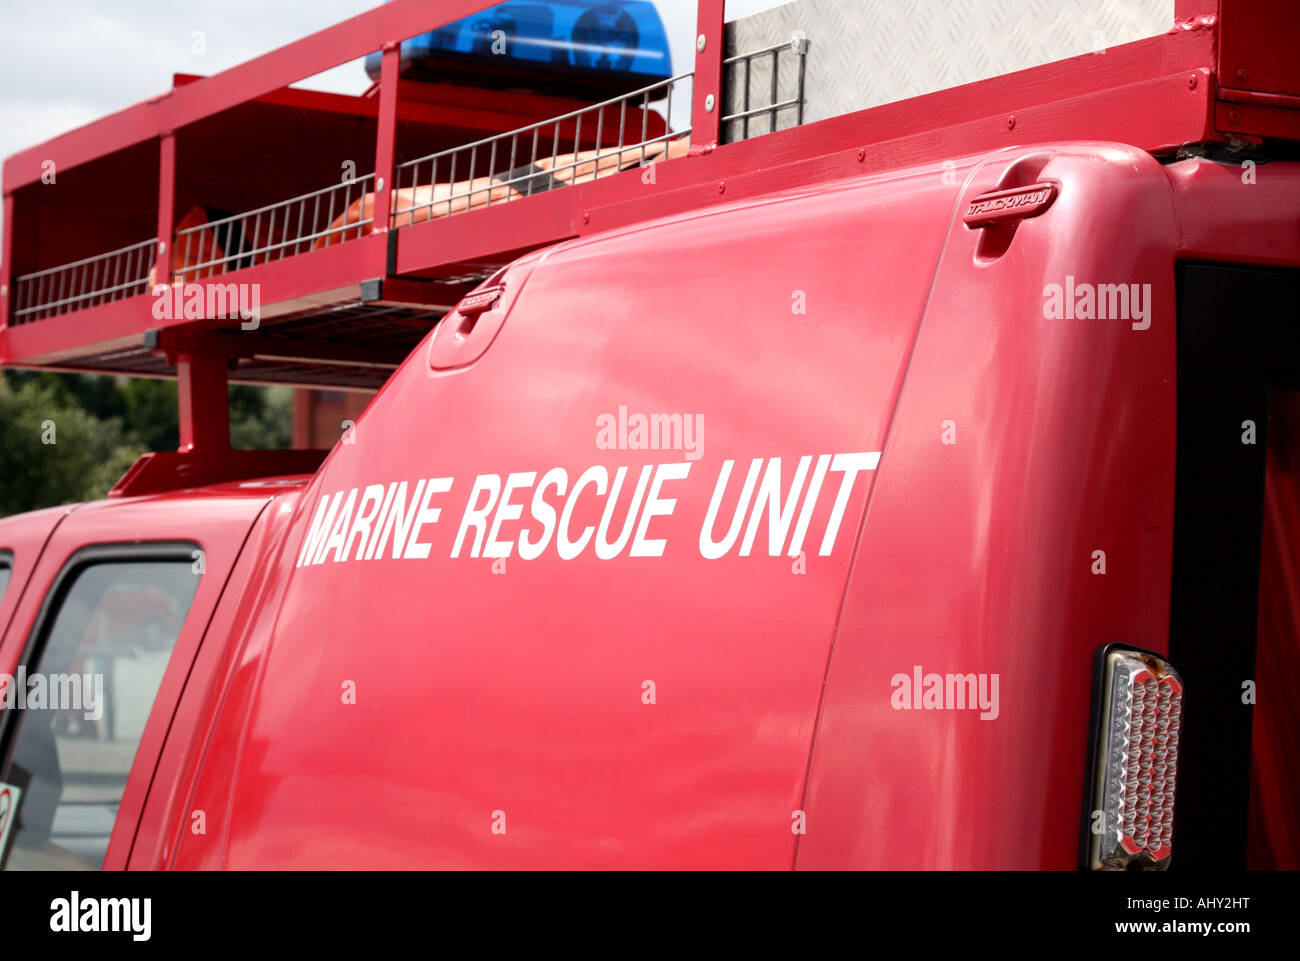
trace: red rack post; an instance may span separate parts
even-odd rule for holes
[[[692,147],[705,148],[716,146],[720,141],[720,120],[722,109],[722,81],[724,49],[725,0],[698,0],[698,11],[695,64],[692,91]]]
[[[169,285],[171,281],[171,269],[175,198],[176,147],[174,134],[167,132],[160,137],[160,153],[159,180],[156,260],[154,274],[155,284]]]
[[[375,198],[374,202],[372,232],[377,233],[385,232],[389,229],[391,192],[394,187],[395,146],[400,62],[400,42],[392,42],[384,45],[382,53],[377,134],[375,174]]]
[[[178,384],[180,453],[221,453],[229,450],[228,376],[226,358],[219,354],[202,354],[182,352],[175,357]]]
[[[14,253],[13,247],[14,233],[13,223],[15,206],[12,194],[3,196],[3,235],[0,239],[0,330],[8,326],[10,315],[9,309],[11,284],[13,276],[12,265]]]

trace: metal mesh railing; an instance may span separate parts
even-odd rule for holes
[[[521,199],[542,191],[601,178],[654,161],[684,155],[689,145],[693,74],[688,72],[603,102],[521,128],[421,157],[395,166],[390,219],[393,227]],[[193,282],[366,235],[373,224],[375,175],[368,175],[265,206],[176,229],[171,254],[172,282]],[[792,40],[724,59],[723,141],[735,141],[802,123],[807,39],[797,32]],[[82,260],[18,277],[14,282],[12,323],[23,323],[148,292],[158,242],[156,238]],[[674,130],[673,110],[684,116],[685,124]]]
[[[360,237],[373,220],[373,173],[270,205],[177,230],[174,240],[173,280],[177,282],[197,281],[222,273],[279,260],[286,256]]]
[[[145,293],[149,290],[149,276],[156,259],[157,237],[109,252],[18,277],[13,281],[14,291],[11,315],[13,324],[24,323]]]
[[[687,73],[606,101],[525,127],[412,160],[395,167],[395,191],[391,220],[393,226],[404,226],[428,219],[520,199],[542,191],[607,176],[670,155],[670,144],[689,136],[689,90],[694,74]],[[675,95],[684,94],[686,123],[680,130],[671,126]],[[651,105],[664,100],[662,117]]]
[[[789,127],[802,125],[803,119],[806,60],[809,41],[802,33],[795,33],[791,40],[727,58],[723,62],[728,112],[722,116],[723,139],[728,142],[735,142]]]

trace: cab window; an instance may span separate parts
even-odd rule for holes
[[[173,556],[124,557],[72,567],[55,588],[11,693],[5,692],[0,718],[7,761],[0,771],[0,789],[8,788],[10,801],[7,851],[0,850],[4,870],[96,870],[101,868],[128,777],[150,710],[198,583],[187,549]]]

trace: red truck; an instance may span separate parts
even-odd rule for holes
[[[18,366],[178,377],[182,450],[144,456],[103,501],[1,520],[0,679],[31,700],[33,677],[104,676],[114,724],[61,724],[37,703],[0,712],[0,855],[11,868],[1290,868],[1300,866],[1300,323],[1299,10],[1280,0],[1177,0],[1172,23],[1150,36],[824,119],[811,118],[820,21],[746,56],[719,0],[700,0],[694,71],[658,83],[691,86],[686,120],[666,86],[594,103],[436,84],[404,75],[400,41],[474,12],[483,0],[399,1],[9,159],[5,168],[2,360]],[[330,451],[231,452],[222,398],[229,380],[379,390]],[[383,64],[375,95],[351,99],[287,84],[375,49]],[[256,182],[221,173],[206,146],[254,127],[277,162]],[[339,156],[367,157],[358,181],[307,192],[293,178],[324,177]],[[52,214],[78,202],[104,212],[79,233]],[[770,61],[770,96],[751,100],[751,74]],[[41,157],[59,161],[59,196],[40,184]],[[131,170],[119,196],[90,187]],[[291,165],[290,136],[314,159]]]

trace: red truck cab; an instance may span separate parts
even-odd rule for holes
[[[197,654],[221,598],[240,593],[248,583],[258,544],[276,513],[267,507],[294,498],[305,478],[286,478],[117,500],[14,517],[0,522],[12,570],[0,604],[0,617],[7,624],[0,675],[10,680],[5,695],[24,702],[8,704],[5,743],[8,764],[6,782],[32,817],[12,824],[8,868],[125,869],[162,747],[196,663]],[[23,683],[25,675],[51,679],[102,677],[101,690],[86,682],[73,709],[41,710],[33,695],[42,688]]]
[[[0,545],[12,573],[0,602],[0,671],[71,669],[68,657],[156,663],[155,690],[118,753],[104,727],[63,728],[29,712],[0,729],[0,780],[25,795],[8,857],[110,868],[901,868],[1296,867],[1300,862],[1295,715],[1300,604],[1300,334],[1300,163],[1292,158],[1291,106],[1222,93],[1216,31],[1260,23],[1226,0],[1211,18],[1106,53],[1160,105],[1142,123],[1107,119],[1132,91],[1028,109],[986,131],[972,113],[1025,95],[1003,77],[928,104],[947,124],[874,149],[857,146],[877,110],[808,125],[710,149],[663,162],[658,179],[633,171],[516,201],[537,242],[514,248],[431,326],[312,475],[245,480],[258,458],[231,456],[233,480],[168,490],[222,468],[195,427],[191,450],[137,468],[107,502],[0,520]],[[505,230],[515,202],[349,240],[391,244],[385,283],[444,272],[419,258],[483,262],[464,223]],[[167,329],[146,341],[193,385],[206,376],[200,351],[240,335]],[[92,635],[86,630],[110,587],[138,592],[156,593]],[[1242,137],[1215,127],[1216,103],[1248,106],[1260,133]],[[76,793],[75,737],[93,741],[79,780],[111,789]],[[148,670],[105,674],[147,690]],[[298,254],[325,266],[335,248]]]

